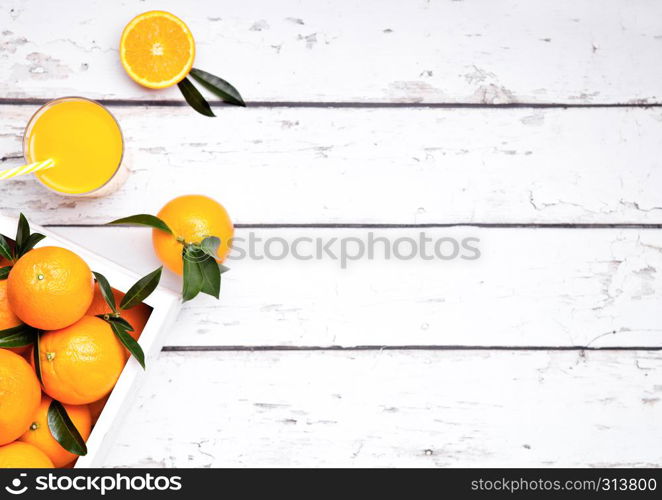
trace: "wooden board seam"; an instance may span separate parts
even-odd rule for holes
[[[367,108],[375,109],[390,108],[477,109],[591,109],[614,108],[662,108],[662,103],[545,103],[523,102],[492,103],[450,102],[363,102],[341,101],[247,101],[247,107],[252,108]],[[107,106],[124,106],[183,107],[189,105],[183,100],[115,99],[97,99],[97,101]],[[0,98],[0,105],[41,105],[51,100],[46,98]],[[211,100],[210,105],[215,108],[231,107],[226,103]]]
[[[323,346],[286,346],[272,345],[250,346],[233,345],[229,346],[217,345],[196,346],[180,345],[169,345],[163,347],[162,352],[282,352],[301,351],[305,352],[328,351],[453,351],[522,351],[529,352],[552,351],[651,351],[662,351],[662,346],[606,346],[602,347],[586,346],[505,346],[441,345],[376,345],[342,346],[337,345]]]
[[[635,229],[662,229],[662,223],[516,223],[458,223],[423,223],[419,224],[375,223],[246,223],[235,224],[235,228],[242,229],[416,229],[451,228],[456,227],[502,229]],[[42,224],[43,227],[56,228],[97,228],[112,227],[104,224]]]

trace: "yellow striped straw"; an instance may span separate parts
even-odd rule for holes
[[[15,177],[37,172],[54,167],[56,163],[51,159],[49,159],[41,162],[37,162],[1,171],[0,172],[0,180],[10,179]]]

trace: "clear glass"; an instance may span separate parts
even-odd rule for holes
[[[44,186],[51,191],[62,196],[82,198],[91,198],[105,196],[117,190],[127,179],[129,172],[125,166],[123,161],[124,157],[124,139],[120,125],[115,116],[104,106],[96,101],[87,98],[75,96],[59,98],[48,102],[39,108],[31,117],[25,129],[23,139],[23,152],[26,163],[31,163],[44,160],[44,158],[31,158],[29,142],[33,128],[44,112],[54,105],[67,101],[83,101],[92,103],[104,109],[110,116],[117,127],[121,141],[121,152],[118,164],[113,174],[104,183],[90,191],[82,193],[72,193],[60,191],[47,184],[37,176],[34,177]]]

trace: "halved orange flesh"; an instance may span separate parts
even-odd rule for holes
[[[146,87],[155,89],[169,87],[181,81],[191,70],[195,55],[195,43],[191,32],[184,22],[172,14],[162,11],[150,11],[139,15],[130,21],[123,31],[120,44],[120,57],[123,66],[131,78],[138,83]]]

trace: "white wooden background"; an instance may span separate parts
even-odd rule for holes
[[[0,185],[0,211],[12,214],[19,212],[142,273],[155,267],[147,230],[100,227],[109,219],[138,212],[153,212],[174,195],[192,192],[209,194],[224,203],[238,225],[237,235],[363,237],[371,230],[382,236],[480,237],[480,261],[360,261],[341,271],[335,262],[235,261],[225,279],[220,303],[206,297],[186,305],[108,459],[107,466],[662,466],[662,193],[662,4],[655,1],[544,0],[384,1],[132,1],[71,0],[58,2],[0,0],[0,169],[20,163],[22,127],[40,102],[66,94],[102,99],[119,118],[127,140],[127,163],[133,174],[121,191],[107,198],[79,202],[49,194],[31,179]],[[121,70],[116,48],[122,27],[136,13],[155,8],[170,10],[186,20],[198,40],[197,66],[222,75],[241,89],[249,108],[216,107],[218,119],[203,118],[183,105],[176,89],[156,92],[135,86]]]

